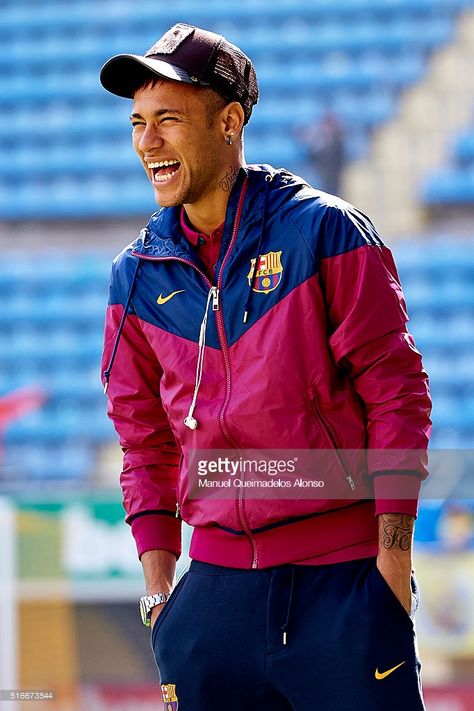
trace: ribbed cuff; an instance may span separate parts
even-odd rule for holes
[[[373,473],[374,493],[376,502],[375,511],[376,515],[386,513],[398,513],[411,515],[416,517],[418,512],[418,499],[422,480],[418,472],[402,472],[386,471]]]
[[[137,548],[139,559],[144,552],[150,550],[167,550],[174,553],[178,558],[181,552],[181,520],[173,516],[162,514],[147,514],[136,517],[131,523],[132,532]]]

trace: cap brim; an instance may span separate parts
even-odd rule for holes
[[[203,86],[201,82],[192,80],[187,72],[176,66],[161,60],[130,54],[121,54],[113,57],[105,63],[100,72],[100,82],[105,89],[118,96],[126,98],[132,98],[137,88],[150,79],[150,74],[161,78],[194,85]]]

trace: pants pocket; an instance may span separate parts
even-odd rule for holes
[[[166,619],[169,615],[180,593],[183,588],[189,572],[185,572],[173,590],[170,597],[166,603],[163,610],[158,617],[151,632],[151,645],[154,650],[158,631],[163,625]]]
[[[412,601],[411,613],[410,618],[414,619],[415,614],[419,606],[420,600],[420,592],[418,583],[415,572],[416,571],[412,571],[411,576]]]
[[[409,614],[391,588],[374,561],[373,574],[380,595],[401,619],[402,618],[413,626],[414,616],[419,604],[419,589],[415,574],[412,571],[411,578],[411,585],[412,595],[411,610]]]

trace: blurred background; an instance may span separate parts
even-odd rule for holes
[[[156,208],[146,177],[132,151],[129,124],[130,102],[109,96],[97,82],[101,64],[115,52],[143,52],[176,21],[192,22],[226,35],[254,59],[262,96],[246,132],[246,161],[285,166],[319,187],[341,195],[370,215],[396,257],[411,316],[410,327],[430,375],[433,398],[433,478],[442,484],[422,501],[417,525],[416,566],[423,596],[417,619],[428,711],[466,711],[474,709],[474,587],[473,476],[468,457],[474,443],[474,0],[270,0],[172,0],[100,0],[0,0],[0,689],[54,691],[56,700],[17,702],[0,700],[0,709],[116,710],[146,711],[159,708],[158,680],[147,633],[139,621],[137,601],[143,590],[141,569],[122,509],[118,480],[122,460],[100,386],[99,367],[110,261],[138,232]]]

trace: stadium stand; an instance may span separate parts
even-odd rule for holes
[[[432,52],[452,40],[454,23],[459,11],[473,5],[472,0],[349,0],[283,0],[271,3],[255,0],[223,4],[215,0],[200,4],[184,0],[158,5],[151,0],[144,0],[137,5],[110,0],[95,5],[91,0],[62,1],[3,0],[0,33],[0,148],[10,159],[0,164],[0,220],[120,216],[147,213],[153,206],[150,192],[129,148],[128,104],[105,93],[96,80],[100,66],[113,52],[145,50],[162,30],[182,18],[227,34],[254,58],[263,95],[247,133],[247,160],[282,164],[298,172],[304,167],[305,153],[291,135],[295,126],[316,120],[329,107],[338,114],[348,129],[348,154],[354,158],[366,153],[372,130],[396,114],[399,92],[421,80]]]
[[[104,415],[104,400],[100,384],[99,364],[102,344],[104,308],[106,302],[110,255],[89,252],[74,255],[48,253],[39,259],[12,252],[3,258],[0,270],[0,294],[4,308],[0,316],[0,393],[5,393],[18,387],[35,384],[44,390],[47,400],[42,408],[20,419],[7,429],[5,461],[3,480],[20,483],[26,478],[49,480],[85,480],[95,472],[97,447],[113,437],[113,430]]]
[[[450,232],[455,221],[459,227],[459,209],[449,218],[441,203],[437,210],[434,202],[429,204],[423,201],[424,188],[428,180],[437,190],[437,180],[430,181],[430,176],[436,176],[447,163],[448,149],[453,137],[458,136],[472,121],[472,97],[474,93],[474,76],[472,69],[474,58],[474,10],[472,6],[464,9],[456,19],[452,41],[433,52],[427,64],[427,68],[420,80],[401,93],[397,103],[397,113],[375,130],[367,154],[352,161],[345,169],[343,191],[348,200],[368,210],[375,224],[383,228],[383,234],[397,240],[415,233],[430,232],[430,223],[443,221],[445,232]]]
[[[33,261],[20,253],[8,255],[0,264],[0,293],[3,307],[0,312],[0,394],[25,385],[40,385],[48,396],[43,407],[11,424],[6,433],[6,464],[3,470],[4,484],[19,484],[26,479],[56,482],[86,483],[94,474],[101,445],[115,441],[115,434],[105,416],[105,403],[99,380],[99,365],[110,256],[90,251],[76,255],[37,258]],[[411,315],[410,327],[421,350],[431,378],[435,406],[432,444],[433,448],[474,447],[474,372],[472,368],[472,353],[474,346],[474,250],[446,235],[428,251],[419,240],[398,245],[395,252]]]
[[[433,401],[433,432],[430,445],[434,449],[469,448],[474,446],[474,373],[472,367],[472,355],[474,344],[474,250],[471,242],[457,240],[451,235],[443,235],[430,243],[429,250],[422,241],[414,239],[395,246],[394,250],[410,313],[409,330],[414,334],[416,343],[423,354],[426,368],[429,374]]]
[[[0,220],[16,223],[24,220],[144,217],[155,209],[151,191],[131,151],[127,116],[130,104],[106,94],[97,83],[100,66],[114,51],[143,51],[163,29],[180,20],[196,22],[228,35],[255,58],[263,95],[247,133],[247,157],[305,171],[305,154],[292,135],[295,125],[316,120],[329,105],[346,124],[351,157],[365,156],[373,130],[397,114],[400,91],[421,81],[432,53],[451,41],[458,12],[474,6],[473,0],[278,0],[246,0],[224,4],[213,0],[200,4],[184,0],[159,6],[150,0],[131,5],[118,0],[62,2],[58,0],[3,0],[0,30],[0,151],[9,158],[0,162]],[[0,479],[12,486],[26,479],[76,484],[92,478],[102,446],[115,441],[99,383],[99,367],[110,252],[90,250],[29,255],[15,246],[0,261],[0,395],[21,386],[38,385],[48,395],[44,406],[8,426],[4,463]],[[395,249],[412,317],[411,327],[431,375],[435,401],[433,447],[474,446],[474,377],[472,367],[474,295],[474,252],[467,242],[460,244],[447,233],[427,251],[416,235]],[[456,155],[465,175],[473,175],[474,137],[468,133],[456,143]],[[436,178],[437,191],[444,182]]]

